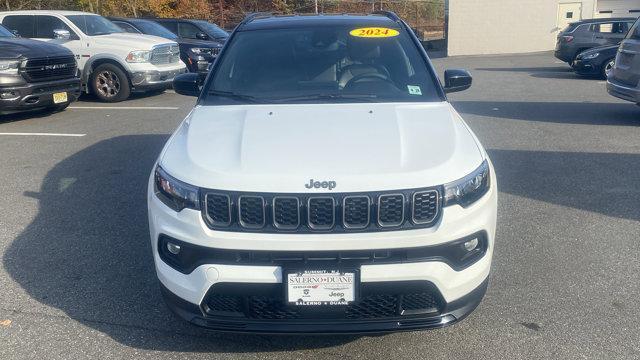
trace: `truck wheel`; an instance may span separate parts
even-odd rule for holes
[[[104,102],[117,102],[125,100],[129,97],[131,90],[127,75],[118,66],[106,63],[99,66],[93,71],[90,77],[90,87],[93,94],[100,100]]]

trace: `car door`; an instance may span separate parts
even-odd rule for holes
[[[603,22],[603,23],[592,24],[591,30],[593,34],[594,43],[598,46],[613,45],[618,44],[625,36],[627,32],[627,26],[626,22]]]
[[[198,37],[198,34],[207,34],[198,27],[191,23],[183,21],[179,21],[178,26],[179,35],[181,38],[192,39],[196,39],[205,40]]]
[[[2,20],[2,25],[8,29],[15,33],[21,37],[26,38],[33,38],[35,34],[35,16],[31,15],[6,15]]]
[[[121,28],[126,32],[128,33],[132,33],[141,34],[141,31],[140,31],[132,25],[126,22],[114,20],[112,20],[113,23],[117,25]]]
[[[618,50],[616,61],[612,74],[612,79],[631,87],[637,87],[640,83],[640,18],[634,25],[628,33],[626,37],[622,42]]]
[[[34,39],[35,39],[61,45],[71,50],[74,54],[78,63],[79,68],[83,69],[86,58],[81,55],[89,50],[85,40],[84,42],[76,31],[75,31],[60,17],[52,15],[35,15],[36,21],[36,29]],[[54,30],[65,30],[69,31],[70,35],[69,39],[56,38],[54,34]]]
[[[176,20],[164,20],[156,19],[155,21],[170,31],[178,36],[179,36],[178,28]]]

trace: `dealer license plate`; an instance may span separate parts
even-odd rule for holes
[[[55,104],[64,103],[68,101],[68,97],[66,92],[60,92],[58,93],[54,93],[53,96],[53,101]]]
[[[287,274],[287,297],[290,304],[303,306],[308,305],[312,306],[323,305],[346,305],[355,301],[356,291],[356,277],[354,272],[328,271],[308,271],[295,272]]]

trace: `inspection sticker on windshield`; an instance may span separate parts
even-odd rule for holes
[[[358,28],[350,31],[350,35],[355,37],[374,38],[394,37],[399,35],[399,31],[392,29],[388,28],[372,27],[365,28]]]
[[[411,85],[407,85],[409,95],[422,95],[421,88],[418,86]]]

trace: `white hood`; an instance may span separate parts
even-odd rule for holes
[[[303,186],[311,181],[335,181],[337,185],[333,192],[347,192],[404,189],[439,185],[458,179],[471,172],[481,164],[483,155],[474,137],[452,107],[446,102],[419,104],[330,104],[215,106],[197,106],[182,124],[166,146],[160,161],[161,166],[170,174],[177,174],[180,180],[202,187],[214,189],[271,192],[322,192],[328,189],[308,189]]]
[[[139,50],[151,50],[155,45],[170,44],[176,44],[176,42],[165,38],[149,35],[129,33],[115,33],[96,36],[93,37],[94,42],[99,45],[105,45],[112,46],[116,43],[124,49]]]

